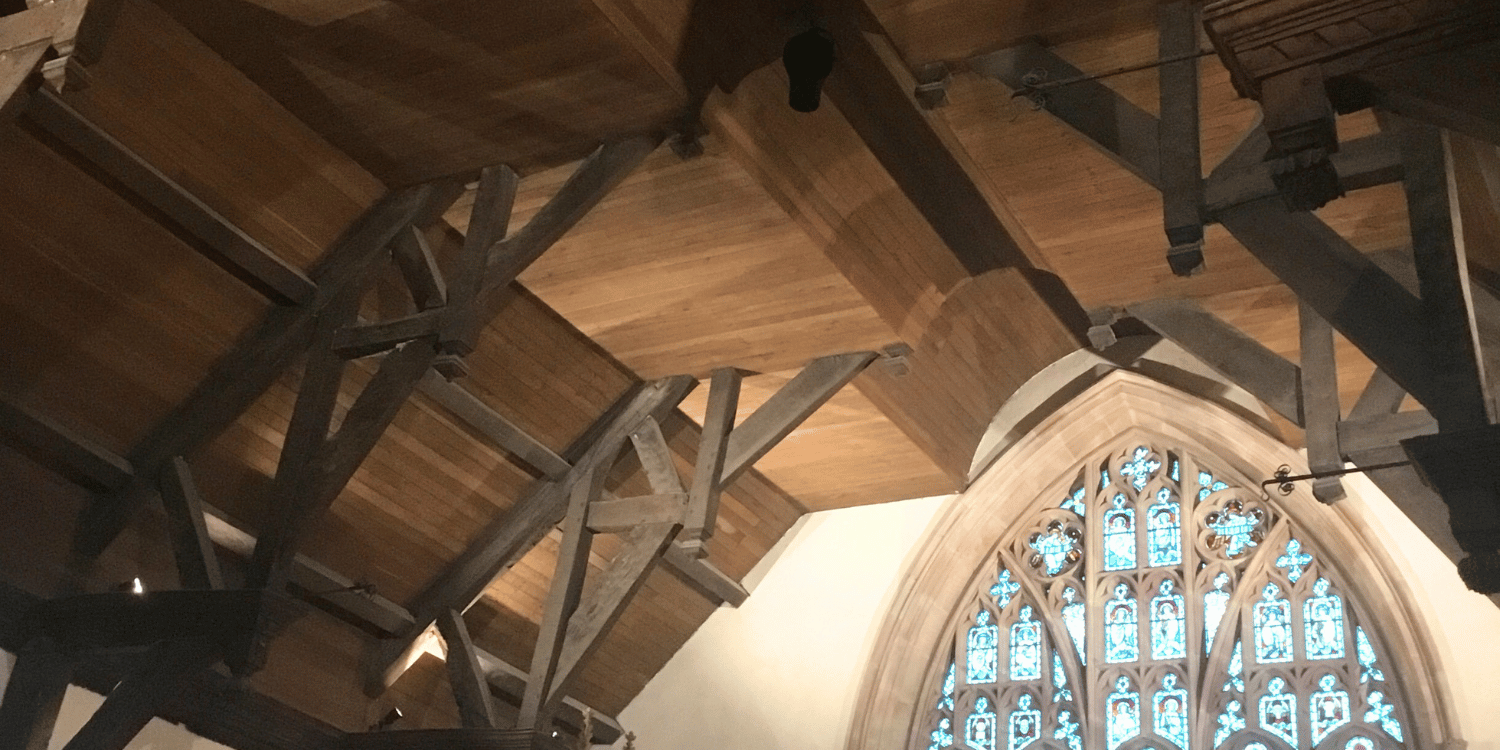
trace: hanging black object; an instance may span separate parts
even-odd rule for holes
[[[824,29],[814,27],[792,37],[785,45],[782,60],[790,81],[789,104],[797,112],[814,112],[820,104],[822,83],[833,70],[835,45],[832,36]]]

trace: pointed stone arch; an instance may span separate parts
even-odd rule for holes
[[[1277,466],[1301,464],[1298,454],[1229,410],[1136,374],[1122,371],[1108,375],[1014,443],[968,490],[944,507],[913,554],[874,639],[848,736],[849,750],[910,749],[938,690],[952,650],[946,644],[986,575],[994,578],[993,560],[1002,543],[1020,538],[1014,524],[1032,524],[1044,508],[1055,508],[1080,480],[1080,464],[1105,449],[1130,443],[1171,447],[1211,462],[1242,487],[1253,488]],[[1324,506],[1302,489],[1276,502],[1309,546],[1323,552],[1321,561],[1339,581],[1346,605],[1360,610],[1360,622],[1379,623],[1382,661],[1401,678],[1407,722],[1406,747],[1457,747],[1457,725],[1446,683],[1434,674],[1435,650],[1425,620],[1416,610],[1409,586],[1386,551],[1365,543],[1367,522],[1350,506]],[[1046,594],[1022,585],[1016,601],[1046,602]],[[956,743],[962,747],[962,712],[953,712]],[[1006,708],[997,708],[997,726],[1003,724]],[[1286,544],[1287,538],[1267,539],[1267,544]],[[1194,524],[1191,514],[1183,513],[1181,523]],[[1048,629],[1046,639],[1067,637]],[[1254,714],[1254,706],[1242,706],[1245,717]],[[996,625],[1008,626],[1012,620],[999,618]],[[1195,739],[1192,750],[1205,747]]]

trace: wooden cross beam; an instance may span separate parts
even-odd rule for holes
[[[164,470],[159,485],[182,587],[186,589],[220,589],[224,588],[216,554],[206,526],[203,504],[190,468],[184,459],[177,457]]]
[[[57,717],[77,659],[61,652],[49,640],[37,639],[18,651],[17,658],[5,688],[3,701],[0,705],[0,746],[17,750],[47,750]]]
[[[206,640],[192,640],[164,643],[153,648],[144,669],[128,676],[108,693],[104,702],[65,746],[63,750],[122,750],[175,696],[189,685],[198,672],[204,670],[218,660],[221,652],[218,645]]]
[[[1175,0],[1158,6],[1159,60],[1174,60],[1159,67],[1159,178],[1163,199],[1165,233],[1169,249],[1168,260],[1174,274],[1185,276],[1200,270],[1203,264],[1202,244],[1204,237],[1204,189],[1201,174],[1198,58],[1198,21],[1197,4],[1186,0]]]
[[[1340,447],[1338,426],[1341,418],[1332,327],[1307,302],[1299,302],[1300,354],[1300,393],[1309,469],[1313,472],[1333,471],[1344,468],[1343,452]],[[1343,486],[1338,477],[1325,477],[1313,481],[1313,495],[1322,502],[1331,503],[1344,498]]]
[[[83,67],[99,59],[120,0],[54,0],[44,4],[34,4],[26,10],[0,18],[0,110],[4,110],[29,76],[39,68],[48,84],[60,92],[65,85],[81,88],[87,86],[87,75]],[[57,51],[57,57],[42,64],[42,59],[49,48]]]
[[[459,711],[461,724],[465,727],[500,728],[500,722],[479,657],[460,612],[450,609],[439,616],[437,626],[446,645],[449,681]]]

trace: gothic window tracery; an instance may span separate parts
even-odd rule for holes
[[[933,678],[937,699],[913,733],[913,750],[1306,750],[1407,750],[1409,720],[1399,687],[1389,682],[1376,628],[1342,586],[1328,559],[1277,504],[1225,470],[1178,450],[1135,444],[1087,463],[1073,474],[1078,480],[1012,527],[954,626],[953,651],[942,655]]]

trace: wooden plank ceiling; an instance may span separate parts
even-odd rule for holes
[[[733,365],[747,372],[738,414],[742,419],[813,357],[905,343],[913,350],[903,369],[878,362],[736,482],[724,499],[708,559],[738,580],[804,512],[956,491],[992,413],[1025,379],[1081,343],[1072,311],[1160,297],[1191,297],[1291,360],[1298,354],[1294,297],[1222,230],[1209,228],[1204,275],[1177,279],[1165,267],[1159,194],[1056,121],[958,65],[947,107],[925,115],[1038,269],[1001,268],[972,277],[832,102],[810,117],[789,112],[779,65],[759,70],[706,100],[704,155],[684,161],[662,148],[520,279],[514,299],[480,337],[464,387],[553,450],[561,452],[636,381]],[[688,103],[692,79],[675,68],[694,6],[685,0],[498,2],[419,0],[128,0],[90,88],[67,95],[70,103],[292,264],[303,269],[388,187],[508,162],[523,173],[514,228],[536,211],[599,140],[673,126]],[[8,251],[0,284],[0,395],[58,419],[122,454],[190,390],[267,303],[31,131],[0,123],[0,242]],[[530,485],[536,474],[420,395],[409,401],[302,552],[398,603],[406,603]],[[1038,34],[1063,42],[1056,52],[1090,73],[1155,58],[1151,1],[878,0],[869,4],[905,66],[959,60]],[[423,726],[454,722],[431,660],[420,662],[382,703],[362,696],[359,667],[370,637],[328,617],[304,617],[278,642],[256,687],[347,729],[364,729],[395,699]],[[584,673],[576,697],[610,714],[621,710],[711,612],[712,605],[669,572],[657,569]],[[300,376],[292,371],[193,461],[204,496],[253,534],[258,529]],[[17,501],[0,542],[5,577],[46,595],[60,578],[69,520],[87,496],[8,450],[0,450],[0,488]],[[478,645],[526,669],[557,552],[554,534],[492,584],[466,619]],[[1365,252],[1408,243],[1401,189],[1360,190],[1319,213]],[[101,583],[140,575],[154,588],[176,587],[159,519],[144,513],[99,565]],[[1205,169],[1214,166],[1252,123],[1254,104],[1235,98],[1226,74],[1212,58],[1202,61]],[[701,387],[664,428],[683,471],[691,465],[707,395]],[[1107,83],[1147,111],[1157,110],[1154,71],[1109,78]],[[1341,344],[1341,394],[1348,406],[1371,370],[1368,361]],[[396,309],[405,302],[389,279],[366,300],[369,309]],[[1077,301],[1047,291],[1040,268],[1057,273]],[[340,403],[346,409],[370,370],[356,367]],[[446,216],[464,231],[471,194]],[[1349,137],[1371,131],[1370,118],[1346,118]],[[598,544],[590,567],[600,569],[616,548]],[[613,481],[644,487],[627,462]]]

